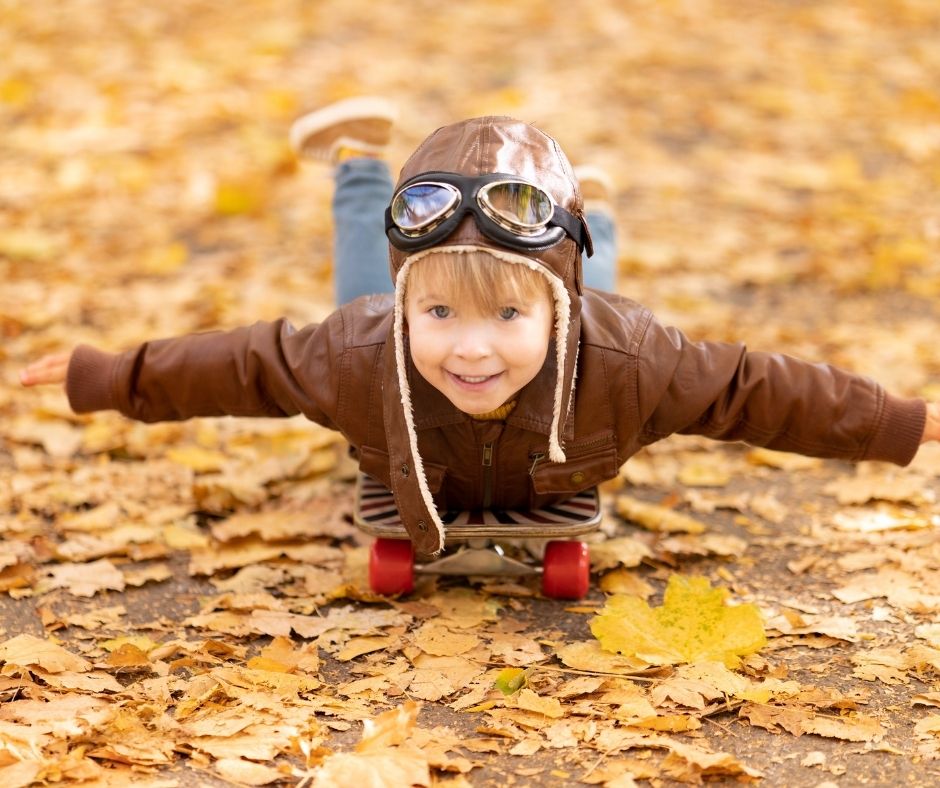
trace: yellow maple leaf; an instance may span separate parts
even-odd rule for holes
[[[728,592],[724,589],[711,587],[706,578],[674,575],[669,579],[662,607],[652,608],[641,598],[630,596],[612,596],[601,613],[592,620],[590,628],[604,650],[638,657],[654,665],[689,663],[704,661],[720,661],[729,667],[738,666],[740,656],[756,652],[765,645],[766,639],[758,607],[748,604],[728,606],[724,603]]]

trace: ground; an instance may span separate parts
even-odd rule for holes
[[[2,2],[5,69],[0,76],[0,278],[0,783],[11,786],[61,782],[87,785],[368,784],[544,785],[762,781],[786,786],[936,784],[940,694],[937,447],[926,445],[910,468],[813,460],[691,438],[670,438],[632,459],[603,493],[608,511],[593,544],[592,590],[582,603],[543,599],[535,581],[424,580],[408,598],[380,599],[368,592],[364,569],[369,540],[349,524],[352,471],[334,435],[301,421],[201,420],[178,425],[135,425],[112,413],[76,418],[59,390],[22,390],[16,372],[31,359],[84,341],[115,351],[148,338],[287,316],[297,324],[318,320],[332,309],[329,168],[298,164],[285,143],[288,124],[303,111],[349,95],[377,92],[399,102],[403,115],[388,157],[393,169],[433,127],[472,114],[508,112],[556,135],[575,163],[597,163],[611,174],[620,241],[619,288],[692,336],[793,353],[874,376],[897,395],[936,398],[940,360],[935,331],[940,290],[940,53],[940,11],[933,2],[662,2],[569,4],[469,2],[443,12],[428,1],[382,12],[365,2],[181,2],[162,7],[88,0],[55,8]],[[767,642],[741,657],[676,664],[602,650],[590,624],[618,593],[660,604],[669,578],[696,576],[725,591],[727,606],[755,605]]]

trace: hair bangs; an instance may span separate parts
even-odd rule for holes
[[[481,313],[491,313],[510,303],[526,303],[543,296],[551,299],[551,288],[546,276],[523,264],[507,262],[483,251],[461,252],[450,252],[445,249],[432,253],[415,265],[409,276],[409,287],[419,286],[447,297],[457,303],[469,303]]]

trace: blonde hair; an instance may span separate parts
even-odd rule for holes
[[[495,312],[509,301],[529,302],[543,295],[552,302],[552,291],[546,275],[525,265],[507,262],[484,251],[452,252],[442,249],[428,255],[415,264],[409,275],[407,289],[411,290],[417,283],[435,290],[439,289],[451,299],[458,303],[468,303],[483,314]]]

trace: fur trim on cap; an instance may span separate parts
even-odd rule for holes
[[[549,459],[554,462],[564,462],[566,458],[561,442],[565,414],[562,413],[565,361],[570,325],[570,297],[562,281],[548,271],[546,267],[524,256],[486,246],[468,245],[456,245],[432,248],[418,252],[406,258],[397,275],[395,283],[394,330],[395,352],[398,381],[413,463],[420,492],[443,543],[445,528],[439,516],[430,491],[418,447],[411,393],[407,373],[404,336],[406,282],[412,265],[425,257],[442,252],[464,254],[484,252],[507,263],[523,265],[543,275],[549,283],[553,297],[555,317],[554,321],[557,371],[554,394],[551,430],[549,437]],[[573,389],[570,402],[574,400]]]

